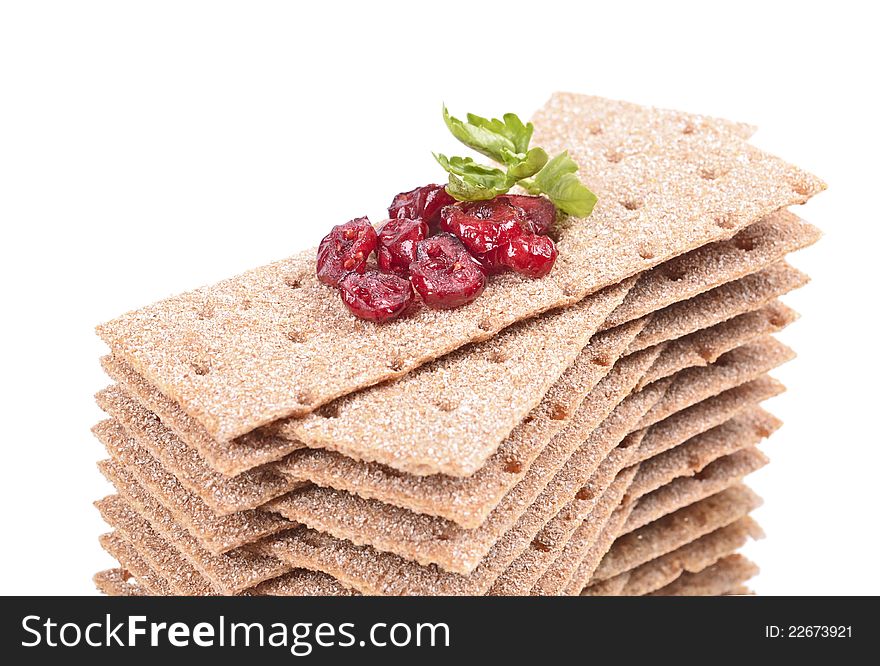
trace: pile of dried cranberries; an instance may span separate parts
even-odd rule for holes
[[[362,319],[378,322],[394,319],[405,311],[415,298],[414,289],[427,306],[436,309],[451,309],[473,302],[484,290],[488,276],[510,269],[536,279],[548,275],[558,255],[553,240],[546,235],[556,218],[556,209],[552,202],[541,196],[503,195],[487,201],[458,202],[446,192],[444,186],[431,184],[397,195],[389,208],[390,219],[377,232],[365,216],[337,226],[320,242],[317,258],[317,276],[321,282],[338,288],[343,302],[353,314]],[[374,251],[379,270],[367,270],[367,261]]]

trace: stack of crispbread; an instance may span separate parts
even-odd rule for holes
[[[316,281],[313,250],[124,315],[98,328],[111,353],[101,361],[113,384],[96,397],[109,418],[93,428],[110,455],[98,466],[117,491],[96,504],[112,530],[100,540],[121,566],[96,575],[97,587],[108,594],[394,595],[740,594],[756,568],[735,551],[762,532],[749,514],[761,501],[741,480],[768,460],[755,446],[781,425],[758,404],[784,390],[768,373],[794,354],[771,335],[797,318],[778,298],[808,279],[785,261],[786,254],[816,242],[818,231],[787,210],[825,188],[819,179],[746,143],[752,128],[727,121],[571,94],[555,94],[535,118],[535,142],[552,154],[567,148],[600,200],[590,218],[557,224],[558,259],[550,276],[536,281],[510,273],[492,278],[482,298],[458,310],[439,311],[418,307],[401,320],[379,325],[353,318],[331,289]]]

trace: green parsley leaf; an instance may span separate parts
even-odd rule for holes
[[[464,122],[451,116],[444,105],[443,110],[444,120],[451,133],[461,142],[472,149],[498,162],[503,163],[505,159],[505,154],[517,153],[516,144],[507,136],[481,125]]]
[[[531,122],[524,125],[517,115],[512,113],[504,114],[503,120],[495,119],[487,119],[468,112],[467,121],[471,126],[481,127],[510,140],[514,147],[514,153],[526,153],[534,128]]]
[[[512,180],[511,186],[518,181],[526,178],[530,178],[540,171],[547,163],[549,158],[547,154],[542,148],[536,147],[527,152],[522,160],[508,167],[507,173],[508,179]]]
[[[580,182],[575,174],[578,169],[577,165],[569,156],[565,150],[548,162],[535,176],[533,184],[541,193],[546,194],[557,207],[564,212],[576,217],[588,217],[597,201],[596,195]]]
[[[450,175],[447,191],[455,198],[461,200],[479,200],[490,199],[507,192],[515,181],[511,181],[507,174],[499,168],[482,165],[475,162],[472,158],[454,156],[449,158],[442,154],[434,154],[435,159]]]

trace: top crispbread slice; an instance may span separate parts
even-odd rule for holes
[[[537,116],[535,142],[553,153],[568,149],[599,201],[589,220],[568,220],[557,229],[559,257],[550,276],[536,281],[510,273],[494,278],[480,299],[468,306],[445,312],[418,307],[399,321],[380,326],[352,318],[331,289],[316,282],[313,250],[201,289],[168,299],[103,324],[98,330],[111,349],[203,425],[211,436],[224,442],[283,417],[302,415],[337,397],[407,372],[466,343],[488,338],[510,324],[555,307],[571,305],[587,295],[694,248],[734,235],[740,228],[791,204],[802,203],[825,187],[820,180],[744,142],[731,128],[701,118],[579,96],[557,95]]]

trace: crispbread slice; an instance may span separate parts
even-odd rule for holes
[[[93,581],[99,591],[108,596],[145,596],[153,594],[141,586],[139,582],[131,578],[131,574],[124,569],[117,568],[100,571],[94,575]]]
[[[103,549],[119,562],[129,574],[126,578],[134,576],[145,594],[170,596],[175,594],[175,590],[164,577],[156,573],[134,548],[133,546],[116,532],[100,535],[99,542]]]
[[[763,439],[768,437],[782,425],[781,421],[759,407],[750,407],[726,422],[690,439],[686,442],[670,450],[655,456],[641,464],[639,473],[627,493],[634,497],[641,497],[670,483],[676,478],[699,475],[709,464],[723,457],[756,445]]]
[[[269,512],[250,510],[222,516],[216,514],[196,496],[189,492],[151,455],[132,438],[115,422],[106,420],[93,427],[93,432],[105,447],[113,460],[125,466],[140,484],[155,495],[160,495],[167,503],[167,509],[176,512],[176,520],[199,541],[200,545],[215,556],[291,527],[291,523],[279,516]]]
[[[344,587],[332,577],[319,572],[297,569],[281,576],[266,581],[248,590],[243,593],[247,596],[359,596],[358,592]]]
[[[696,130],[682,134],[681,123],[649,109],[636,111],[617,103],[619,120],[596,135],[584,130],[609,103],[583,97],[559,96],[538,113],[536,140],[553,153],[568,149],[600,201],[588,220],[571,220],[557,229],[559,258],[547,279],[529,280],[511,273],[496,277],[476,303],[451,311],[431,311],[417,306],[409,316],[384,326],[369,325],[350,316],[329,287],[318,284],[313,271],[313,250],[214,285],[165,300],[100,326],[99,333],[113,350],[208,429],[212,436],[225,442],[279,418],[304,414],[339,396],[406,372],[469,342],[487,338],[513,322],[553,308],[571,304],[596,291],[689,250],[733,235],[737,230],[790,204],[802,203],[825,187],[818,179],[743,142],[739,136],[701,121],[685,121]]]
[[[736,348],[782,330],[798,318],[795,312],[777,300],[758,310],[742,314],[708,328],[675,340],[667,344],[661,354],[642,380],[642,386],[675,373],[682,369],[714,363],[720,356]]]
[[[125,539],[130,548],[136,548],[137,552],[153,571],[158,572],[166,581],[171,591],[176,595],[189,596],[202,596],[214,594],[214,590],[189,563],[174,551],[168,551],[163,541],[150,529],[149,525],[127,507],[116,495],[111,495],[94,503],[104,520]]]
[[[685,573],[696,573],[702,571],[743,546],[750,538],[759,539],[763,534],[756,522],[751,517],[744,517],[732,524],[700,537],[677,549],[631,570],[624,585],[619,594],[625,596],[642,596],[655,591],[669,584]],[[589,591],[589,586],[584,593]]]
[[[264,581],[286,573],[294,568],[273,558],[245,551],[241,549],[220,555],[213,555],[200,546],[196,539],[177,523],[171,513],[166,509],[148,492],[136,483],[132,475],[120,464],[107,460],[99,463],[99,469],[114,486],[124,502],[114,500],[116,509],[128,511],[122,515],[133,521],[137,518],[146,522],[156,532],[152,535],[170,543],[219,593],[228,595],[237,594]],[[155,563],[150,564],[156,569]]]
[[[359,545],[368,545],[425,565],[436,564],[449,571],[466,574],[474,570],[492,546],[516,521],[579,448],[592,448],[596,442],[606,442],[606,433],[600,426],[616,408],[627,415],[641,407],[646,399],[638,394],[625,398],[657,356],[647,350],[622,361],[594,390],[595,399],[584,401],[565,429],[550,441],[523,478],[501,501],[484,523],[474,529],[466,529],[451,521],[408,511],[387,504],[326,488],[315,487],[291,493],[266,505],[291,520]]]
[[[260,551],[284,560],[293,566],[322,571],[337,578],[343,584],[370,594],[401,595],[483,595],[503,571],[528,545],[544,524],[558,512],[559,507],[576,495],[578,489],[588,483],[609,486],[614,478],[614,464],[601,464],[592,477],[588,475],[588,465],[572,456],[571,471],[581,471],[580,477],[548,485],[517,522],[492,548],[476,570],[467,576],[443,571],[435,566],[424,567],[395,555],[379,552],[369,546],[359,546],[304,527],[259,542]],[[624,401],[628,408],[612,415],[607,427],[596,430],[606,433],[603,442],[594,441],[591,452],[584,450],[584,455],[602,457],[619,443],[637,420],[636,415],[658,399],[665,389],[660,382],[637,394],[639,401]],[[631,412],[625,419],[620,418],[624,411]],[[514,490],[522,489],[522,481]]]
[[[785,212],[760,221],[744,229],[731,238],[708,245],[675,258],[644,273],[622,303],[606,320],[602,328],[606,329],[637,318],[683,300],[680,294],[687,293],[687,299],[703,295],[725,283],[739,279],[755,272],[755,266],[766,267],[778,262],[788,253],[812,244],[820,237],[820,231],[790,213]],[[723,275],[724,279],[719,282],[718,275]]]
[[[713,363],[705,367],[689,368],[681,372],[681,381],[677,381],[671,389],[664,397],[644,418],[640,424],[643,428],[658,422],[678,411],[715,395],[726,389],[752,380],[791,359],[795,356],[793,351],[770,336],[759,341],[742,346],[722,355]]]
[[[682,300],[652,313],[646,326],[628,350],[631,353],[665,341],[678,338],[706,328],[741,314],[755,310],[768,304],[775,299],[808,283],[809,277],[789,265],[783,260],[769,267],[741,278],[724,284],[690,299]]]
[[[768,458],[756,448],[742,450],[710,463],[698,474],[692,477],[678,478],[659,489],[640,498],[620,533],[626,534],[660,518],[670,512],[693,503],[718,492],[767,464]]]
[[[742,593],[741,586],[745,581],[755,576],[760,571],[756,565],[740,554],[734,554],[723,558],[711,566],[697,573],[685,573],[668,585],[651,593],[651,596],[712,596],[724,594],[731,590]]]
[[[761,505],[761,500],[749,487],[738,484],[695,503],[682,507],[635,531],[618,537],[595,572],[590,584],[617,576],[663,556],[703,536],[737,521]]]

